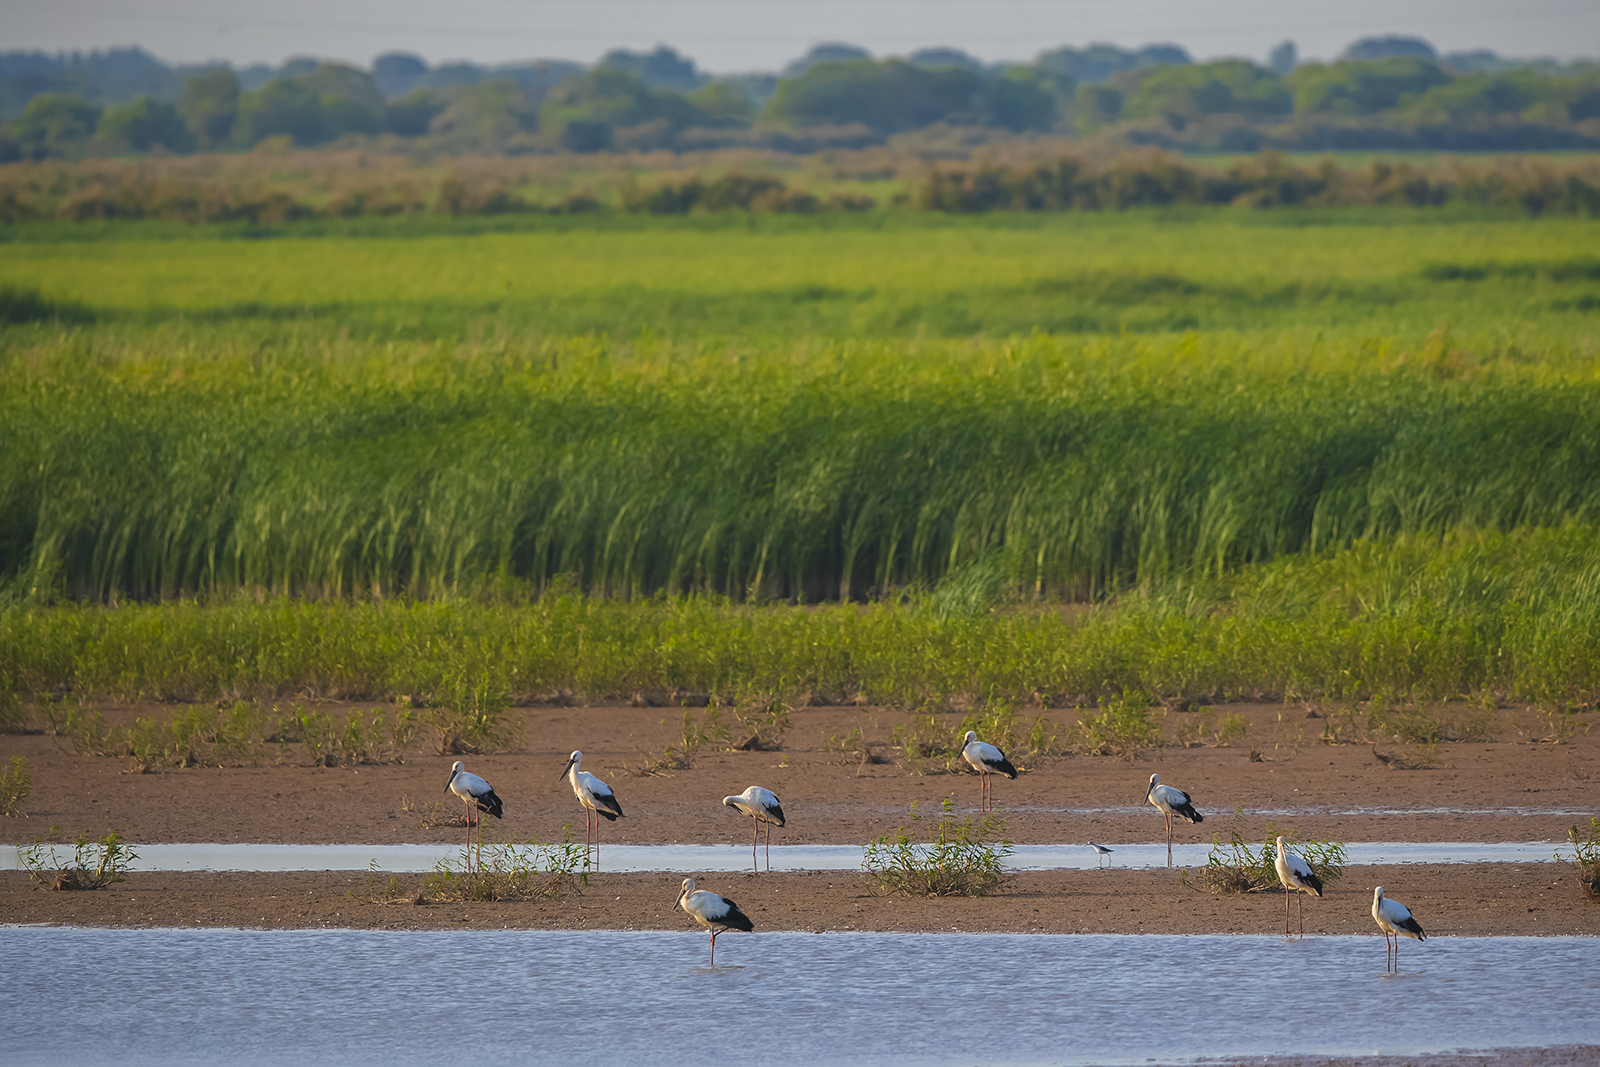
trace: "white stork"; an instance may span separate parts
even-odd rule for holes
[[[980,775],[980,811],[993,811],[992,788],[989,776],[993,773],[1000,773],[1013,780],[1017,778],[1017,771],[999,748],[978,740],[976,732],[970,730],[965,735],[964,746],[961,753],[963,757]]]
[[[1275,869],[1285,890],[1285,935],[1289,935],[1289,898],[1293,894],[1299,903],[1300,933],[1303,936],[1303,899],[1298,895],[1305,892],[1322,898],[1323,883],[1303,858],[1285,849],[1284,840],[1281,835],[1276,838]]]
[[[586,853],[592,839],[594,850],[594,869],[598,871],[599,851],[598,832],[599,816],[613,822],[624,815],[610,787],[596,776],[581,770],[582,751],[573,751],[561,776],[567,777],[575,795],[586,811]]]
[[[487,813],[498,819],[503,818],[503,805],[490,784],[483,778],[465,771],[463,761],[454,761],[451,774],[445,786],[445,791],[453,793],[465,802],[467,809],[467,847],[470,853],[472,845],[472,830],[475,824],[479,827],[479,847],[481,852],[481,820],[477,818],[477,811]]]
[[[761,824],[767,824],[767,870],[770,871],[770,834],[772,826],[784,827],[785,817],[778,798],[770,791],[762,787],[751,785],[741,794],[724,797],[721,803],[753,818],[752,858],[754,867],[756,859],[756,844],[759,837]]]
[[[1388,973],[1390,960],[1389,951],[1392,935],[1393,961],[1393,971],[1398,974],[1398,942],[1401,935],[1421,941],[1426,939],[1424,931],[1406,906],[1397,901],[1385,897],[1383,886],[1375,887],[1371,913],[1386,937],[1386,973]]]
[[[744,915],[733,901],[708,891],[696,890],[694,879],[686,878],[682,881],[682,891],[676,903],[697,922],[711,931],[711,965],[714,966],[715,939],[722,932],[729,930],[751,932],[754,928],[752,921]]]
[[[1102,857],[1109,857],[1115,850],[1090,840],[1088,843],[1090,847],[1096,851],[1097,855],[1097,867],[1099,866],[1099,862]]]
[[[1187,793],[1173,787],[1160,784],[1159,774],[1151,774],[1147,794],[1147,801],[1164,814],[1167,835],[1168,859],[1170,865],[1174,830],[1174,816],[1180,816],[1192,823],[1203,823],[1203,815],[1194,808],[1190,797]]]

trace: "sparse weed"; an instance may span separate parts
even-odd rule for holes
[[[1569,828],[1569,840],[1575,849],[1575,856],[1569,861],[1577,870],[1581,887],[1585,895],[1591,902],[1600,903],[1600,817],[1592,817],[1590,827],[1582,831],[1577,823]],[[1556,859],[1562,860],[1558,852]]]
[[[56,827],[51,827],[49,836],[30,845],[19,845],[18,850],[21,861],[35,884],[42,888],[53,890],[96,890],[124,880],[129,866],[138,854],[116,831],[110,831],[97,840],[80,833],[74,844],[72,859],[64,864],[56,853]]]
[[[936,828],[927,844],[918,843],[907,825],[866,844],[862,868],[875,879],[877,893],[888,894],[898,891],[913,896],[982,896],[997,890],[1004,877],[1004,861],[1014,852],[1010,841],[1005,839],[1005,822],[990,812],[979,818],[955,819],[953,800],[945,798]],[[915,803],[908,812],[913,826],[923,819]]]
[[[1099,715],[1080,720],[1081,751],[1087,755],[1099,755],[1131,760],[1146,749],[1159,749],[1161,745],[1160,727],[1151,719],[1151,701],[1144,691],[1124,689],[1121,696],[1104,701]]]
[[[459,864],[447,859],[439,862],[421,892],[427,898],[437,901],[521,901],[537,899],[560,900],[569,892],[581,893],[588,884],[588,875],[584,872],[586,848],[571,841],[562,844],[549,844],[530,841],[524,845],[491,845],[461,852]]]
[[[740,751],[779,751],[782,747],[782,738],[791,726],[791,705],[788,700],[769,695],[760,695],[751,699],[749,703],[741,703],[734,709],[734,718],[739,724],[744,737],[732,746]]]
[[[1229,842],[1225,844],[1216,836],[1205,867],[1192,872],[1186,869],[1181,876],[1182,884],[1220,894],[1259,892],[1282,888],[1275,869],[1277,827],[1269,820],[1263,845],[1256,850],[1243,838],[1243,810],[1235,808]],[[1346,862],[1346,853],[1341,842],[1310,840],[1296,842],[1292,834],[1284,833],[1286,841],[1309,865],[1326,887],[1342,876]]]
[[[22,804],[27,798],[30,788],[30,778],[25,759],[21,757],[12,757],[4,771],[0,773],[0,815],[11,817],[18,815]]]

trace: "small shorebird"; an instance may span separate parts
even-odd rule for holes
[[[479,829],[479,847],[481,852],[481,820],[476,817],[480,811],[499,819],[503,818],[503,805],[490,784],[483,778],[465,771],[463,761],[454,761],[451,775],[447,781],[444,791],[453,793],[464,801],[467,807],[467,846],[469,853],[472,845],[472,831],[475,824]]]
[[[1284,840],[1281,835],[1276,838],[1275,869],[1285,890],[1285,935],[1289,935],[1289,899],[1292,893],[1299,903],[1300,935],[1304,934],[1303,919],[1303,899],[1298,894],[1303,893],[1313,894],[1318,897],[1322,896],[1323,884],[1303,858],[1285,849]]]
[[[682,890],[676,904],[701,925],[711,930],[711,965],[714,966],[715,939],[720,933],[729,930],[752,932],[754,927],[750,919],[744,915],[733,901],[708,891],[696,890],[694,880],[686,877],[682,882]]]
[[[1375,887],[1371,913],[1386,937],[1386,973],[1389,972],[1390,957],[1389,952],[1392,935],[1393,961],[1393,971],[1398,974],[1398,940],[1402,936],[1422,941],[1426,939],[1424,932],[1407,907],[1399,902],[1385,897],[1383,886]]]
[[[1174,830],[1174,816],[1180,816],[1192,823],[1203,823],[1203,815],[1193,807],[1190,796],[1183,791],[1170,786],[1160,784],[1159,774],[1151,774],[1146,799],[1164,814],[1167,836],[1169,866],[1170,864]]]
[[[1017,778],[1017,771],[998,747],[978,740],[976,732],[968,730],[961,755],[980,775],[980,811],[993,811],[991,773],[1000,773],[1013,780]]]
[[[1087,844],[1097,852],[1097,868],[1099,864],[1100,857],[1109,857],[1115,850],[1090,840]]]
[[[752,858],[754,867],[756,859],[756,844],[760,834],[760,827],[764,822],[767,826],[767,870],[770,871],[770,835],[772,826],[784,827],[785,817],[778,798],[770,791],[762,787],[751,785],[741,794],[724,797],[722,803],[752,817],[753,822]]]
[[[612,821],[624,816],[620,806],[609,786],[593,774],[581,770],[582,751],[573,751],[562,775],[568,778],[575,795],[586,811],[586,853],[592,838],[594,849],[594,869],[598,872],[599,850],[598,833],[599,817]]]

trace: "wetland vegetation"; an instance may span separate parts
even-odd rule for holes
[[[1392,207],[1251,212],[1225,208],[1055,216],[722,216],[506,232],[305,233],[249,242],[227,228],[166,231],[161,223],[9,230],[0,289],[0,718],[27,722],[41,698],[269,701],[306,693],[459,708],[484,723],[515,699],[695,692],[733,701],[858,700],[915,707],[965,702],[1168,701],[1256,696],[1359,702],[1420,744],[1470,735],[1498,699],[1537,703],[1558,737],[1600,693],[1600,444],[1595,313],[1600,304],[1599,223]],[[1417,702],[1453,702],[1447,715],[1414,716]]]

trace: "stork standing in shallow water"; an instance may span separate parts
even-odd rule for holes
[[[784,827],[785,817],[778,798],[770,791],[762,787],[751,785],[741,794],[724,797],[722,803],[752,817],[753,823],[752,860],[754,869],[756,860],[756,846],[762,823],[767,824],[767,869],[770,873],[770,835],[772,826]]]
[[[465,771],[463,761],[454,761],[451,775],[447,781],[444,791],[453,793],[464,801],[467,807],[467,846],[469,857],[472,846],[472,831],[475,824],[479,829],[479,850],[481,854],[481,819],[477,818],[477,811],[487,813],[498,819],[503,818],[503,805],[491,786],[485,779]]]
[[[582,751],[573,751],[562,776],[567,777],[575,795],[586,811],[586,854],[592,839],[594,848],[594,870],[598,871],[599,852],[598,831],[600,816],[612,822],[624,815],[620,806],[609,786],[593,774],[581,770]]]
[[[1017,778],[1017,771],[998,747],[978,740],[976,732],[969,730],[966,734],[961,755],[980,775],[980,812],[993,811],[991,774],[1000,773],[1013,780]]]
[[[1303,858],[1285,849],[1284,840],[1281,835],[1276,838],[1275,870],[1285,890],[1285,935],[1289,935],[1289,898],[1292,893],[1300,904],[1300,935],[1304,934],[1303,919],[1303,899],[1298,894],[1307,893],[1322,897],[1323,884]]]
[[[1383,887],[1375,887],[1371,913],[1386,937],[1386,973],[1389,972],[1390,957],[1389,952],[1391,935],[1393,952],[1393,971],[1398,974],[1398,942],[1401,935],[1421,941],[1426,940],[1424,932],[1407,907],[1399,902],[1385,897]]]
[[[1203,815],[1193,807],[1190,796],[1183,791],[1160,783],[1159,774],[1151,774],[1146,799],[1164,814],[1168,848],[1168,863],[1171,864],[1174,827],[1174,816],[1180,816],[1192,823],[1203,823]]]
[[[711,965],[714,966],[715,939],[720,933],[731,929],[746,932],[753,932],[754,926],[750,919],[744,915],[733,901],[708,891],[696,890],[694,880],[686,877],[682,882],[682,890],[676,904],[700,924],[711,931]]]

